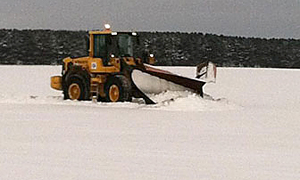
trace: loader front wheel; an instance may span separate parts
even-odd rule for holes
[[[113,85],[109,87],[108,96],[109,94],[109,99],[113,102],[117,102],[120,98],[120,90],[118,86],[114,84]]]
[[[110,77],[105,85],[105,93],[106,95],[105,100],[108,102],[119,102],[130,101],[131,99],[130,90],[131,92],[131,86],[129,81],[125,76],[121,75],[117,75]]]

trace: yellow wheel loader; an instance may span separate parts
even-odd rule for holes
[[[138,41],[138,35],[134,32],[112,32],[108,26],[102,31],[89,31],[89,57],[72,58],[68,58],[63,59],[62,76],[51,76],[51,87],[57,90],[63,90],[64,99],[79,100],[90,100],[96,97],[98,101],[109,102],[118,102],[131,101],[132,97],[139,98],[143,98],[146,104],[156,104],[145,94],[150,93],[158,93],[169,90],[189,90],[203,96],[203,86],[206,82],[205,79],[193,79],[177,75],[167,71],[155,68],[149,64],[154,64],[155,60],[154,55],[149,54],[143,58],[137,57],[133,54],[133,43]],[[209,68],[209,63],[201,68],[201,77],[209,75],[208,69],[215,71],[215,68]],[[200,68],[197,76],[200,77]]]

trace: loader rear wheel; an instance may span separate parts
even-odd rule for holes
[[[87,100],[88,98],[89,92],[88,94],[88,89],[85,84],[80,78],[76,77],[70,77],[67,83],[67,94],[68,99],[75,100]]]
[[[131,92],[131,86],[129,81],[125,76],[121,75],[116,75],[111,77],[110,77],[105,85],[104,90],[105,88],[105,95],[106,93],[105,101],[110,102],[119,102],[130,101],[131,99],[131,95],[130,90]]]

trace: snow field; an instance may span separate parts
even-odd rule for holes
[[[300,95],[298,79],[300,75],[300,70],[218,68],[217,83],[205,85],[206,97],[202,99],[189,92],[169,92],[150,96],[161,102],[157,105],[148,106],[137,100],[131,103],[100,103],[63,101],[60,92],[50,89],[50,75],[60,74],[60,66],[0,66],[1,75],[0,80],[0,179],[6,180],[23,179],[37,180],[70,179],[166,179],[225,180],[257,179],[262,180],[296,180],[300,179],[300,138],[299,134],[300,126]],[[194,68],[182,67],[168,67],[167,69],[192,77],[194,76]],[[175,101],[169,101],[170,97]]]

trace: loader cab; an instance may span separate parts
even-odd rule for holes
[[[105,30],[107,31],[93,31],[89,33],[90,35],[89,52],[89,56],[95,58],[101,58],[103,61],[103,65],[107,65],[111,57],[132,57],[134,56],[133,49],[134,43],[138,42],[137,34],[136,33],[128,32],[115,32],[109,31]]]

